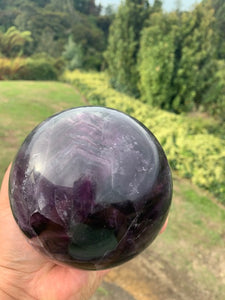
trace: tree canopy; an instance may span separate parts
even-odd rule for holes
[[[19,46],[14,46],[13,55],[9,43],[7,47],[5,41],[8,30],[13,27],[18,36],[25,32],[30,32],[30,37],[33,43],[24,42],[23,48],[23,55],[29,56],[43,53],[56,58],[61,57],[65,49],[65,45],[69,43],[69,36],[76,43],[81,50],[85,59],[82,66],[86,68],[100,69],[103,61],[103,53],[106,49],[109,27],[112,21],[112,16],[101,14],[101,6],[96,4],[94,0],[67,0],[63,1],[59,0],[40,0],[36,1],[32,0],[7,0],[0,0],[0,30],[4,38],[4,45],[2,44],[0,49],[1,55],[11,57],[18,52]]]
[[[199,110],[204,110],[222,116],[224,112],[225,102],[224,96],[225,90],[225,79],[223,68],[225,64],[225,4],[224,0],[206,0],[199,4],[189,11],[181,11],[178,0],[176,10],[170,13],[162,11],[162,1],[155,0],[151,7],[147,1],[132,1],[126,0],[120,6],[110,30],[108,46],[105,56],[108,64],[108,71],[113,86],[120,91],[137,96],[143,101],[177,113]]]

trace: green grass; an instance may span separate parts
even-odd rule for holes
[[[97,290],[97,292],[105,296],[108,296],[109,294],[109,293],[104,287],[100,286]]]
[[[182,281],[182,274],[187,274],[193,281],[198,283],[199,289],[208,291],[212,299],[216,299],[223,300],[222,295],[225,295],[225,284],[224,286],[225,277],[221,271],[225,262],[224,252],[225,246],[225,209],[221,206],[207,194],[186,180],[174,178],[174,196],[170,214],[169,223],[166,231],[157,241],[154,245],[156,253],[161,256],[167,263],[177,270],[180,275]]]
[[[39,123],[51,115],[65,109],[71,108],[72,107],[84,105],[80,95],[75,90],[72,86],[63,83],[53,82],[13,81],[2,81],[0,84],[0,180],[1,180],[4,172],[8,165],[13,159],[18,148],[28,133]]]

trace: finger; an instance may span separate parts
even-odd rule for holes
[[[166,221],[162,228],[160,232],[160,234],[164,232],[165,231],[168,224],[168,216],[166,220]]]
[[[9,207],[9,203],[8,190],[8,184],[9,178],[11,167],[12,164],[10,164],[4,176],[1,187],[0,194],[0,202],[1,208],[4,208]]]

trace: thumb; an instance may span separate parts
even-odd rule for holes
[[[9,173],[10,175],[11,165],[13,164],[10,164],[4,176],[1,187],[0,194],[0,209],[6,209],[10,207],[9,202],[8,189]]]
[[[160,232],[161,233],[163,233],[165,231],[168,224],[168,218],[169,220],[168,216],[167,218],[164,225],[163,226]]]

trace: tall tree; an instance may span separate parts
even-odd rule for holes
[[[214,8],[215,12],[215,27],[214,27],[217,33],[217,39],[218,43],[217,50],[217,54],[219,59],[225,59],[225,1],[223,0],[213,0],[215,1],[211,1],[212,7]]]
[[[142,38],[142,45],[140,53],[140,63],[139,67],[140,75],[140,88],[143,100],[162,107],[163,108],[172,110],[176,112],[187,111],[197,108],[204,104],[204,95],[210,87],[214,80],[214,74],[216,70],[215,55],[215,48],[214,44],[215,38],[213,27],[214,22],[213,11],[208,5],[200,4],[191,12],[180,13],[172,13],[168,15],[158,14],[154,15],[154,20],[149,28],[145,29]]]
[[[216,54],[216,48],[214,44],[215,38],[215,33],[213,29],[214,25],[214,13],[209,5],[199,4],[195,8],[191,14],[187,13],[183,15],[181,26],[183,40],[182,43],[182,53],[179,64],[179,69],[178,67],[176,78],[174,78],[172,83],[177,89],[171,100],[174,109],[178,111],[189,110],[194,108],[197,109],[201,106],[204,106],[205,98],[206,93],[213,83],[215,74],[217,69],[217,65],[215,60]]]
[[[147,18],[150,11],[148,1],[144,0],[126,0],[119,8],[118,12],[111,26],[110,31],[107,50],[105,56],[108,66],[108,71],[111,77],[111,82],[114,87],[119,90],[137,96],[138,94],[137,81],[138,83],[137,58],[140,42],[141,31],[145,25],[145,21]]]
[[[162,12],[158,12],[151,15],[149,22],[149,26],[144,29],[142,34],[141,45],[139,56],[138,66],[140,77],[139,87],[142,100],[154,106],[159,106],[166,109],[169,109],[168,103],[174,92],[171,83],[174,71],[176,67],[175,54],[175,45],[176,35],[179,30],[178,23],[178,17],[176,13],[164,14]]]

